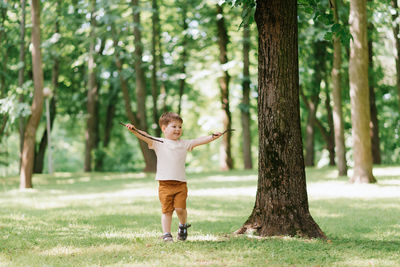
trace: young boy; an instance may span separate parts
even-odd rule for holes
[[[166,138],[155,138],[143,131],[137,130],[133,124],[127,124],[126,126],[134,135],[148,144],[149,148],[155,151],[157,158],[157,167],[156,178],[159,182],[159,197],[162,209],[162,216],[161,221],[163,233],[162,238],[165,241],[174,241],[171,232],[172,212],[175,210],[179,220],[178,240],[185,241],[188,235],[187,228],[191,226],[187,221],[187,212],[186,208],[187,190],[185,166],[187,151],[191,151],[194,147],[208,143],[220,137],[223,133],[215,133],[209,136],[205,136],[190,140],[180,140],[182,133],[182,125],[183,121],[181,117],[175,113],[168,112],[161,115],[159,120],[159,124],[163,133]]]

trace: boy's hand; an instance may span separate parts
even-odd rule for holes
[[[212,136],[213,140],[217,139],[218,138],[224,134],[220,132],[216,132],[218,133],[213,133]]]
[[[136,128],[133,124],[129,123],[125,125],[129,130],[136,130]]]

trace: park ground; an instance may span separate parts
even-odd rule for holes
[[[18,186],[18,177],[0,177],[0,266],[400,266],[400,166],[385,166],[373,168],[378,184],[348,184],[348,177],[337,178],[337,172],[334,168],[307,169],[307,187],[311,214],[328,237],[328,241],[303,239],[295,237],[275,237],[265,238],[233,234],[246,220],[253,208],[257,182],[257,171],[238,171],[189,174],[189,195],[188,206],[189,220],[192,224],[187,242],[164,243],[160,239],[160,210],[157,194],[157,185],[152,175],[141,173],[57,173],[53,175],[37,175],[33,177],[34,189],[19,191]],[[174,215],[173,234],[176,239],[177,219]]]

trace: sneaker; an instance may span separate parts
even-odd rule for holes
[[[161,238],[161,240],[162,238],[164,242],[172,242],[173,240],[173,238],[171,234],[170,233],[166,233],[162,235]]]
[[[183,241],[185,241],[187,239],[188,231],[187,233],[187,228],[191,227],[191,225],[186,223],[187,224],[181,225],[179,225],[178,234],[178,235],[177,239]]]

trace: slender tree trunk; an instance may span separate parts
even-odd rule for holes
[[[0,9],[1,22],[0,27],[0,55],[2,59],[0,78],[0,99],[5,97],[6,93],[6,76],[7,70],[8,50],[7,37],[5,29],[6,29],[5,25],[7,10],[7,8],[3,6]],[[0,143],[4,134],[6,127],[8,119],[8,114],[3,114],[5,115],[0,114]],[[3,48],[4,48],[3,54],[2,52]]]
[[[258,184],[255,205],[252,213],[238,233],[254,230],[261,236],[278,236],[282,235],[299,236],[310,238],[327,238],[315,222],[309,212],[306,185],[305,172],[300,124],[299,85],[298,60],[297,0],[271,0],[269,1],[257,1],[255,16],[259,34],[258,65],[258,112],[259,134],[259,163]]]
[[[371,118],[370,125],[371,147],[372,154],[373,164],[381,164],[381,156],[380,145],[379,130],[378,115],[375,98],[374,78],[373,57],[373,42],[372,38],[368,38],[368,47],[369,55],[368,53],[369,73],[369,88],[370,110]],[[368,25],[368,29],[371,35],[374,28],[373,23],[369,22]]]
[[[400,111],[400,37],[399,32],[400,34],[399,27],[399,17],[399,11],[398,0],[391,0],[391,4],[395,12],[392,14],[393,28],[392,26],[395,41],[396,51],[395,57],[396,63],[396,82],[398,97],[398,101],[399,109]]]
[[[118,89],[114,88],[114,87],[111,83],[111,88],[109,94],[107,107],[106,112],[106,117],[104,127],[104,134],[102,142],[102,146],[103,150],[107,149],[108,146],[110,142],[111,137],[111,133],[113,125],[112,123],[113,119],[115,116],[116,106],[118,98]],[[103,165],[104,159],[106,155],[103,151],[101,151],[96,159],[95,166],[95,170],[99,171],[103,171],[104,170]]]
[[[333,87],[333,120],[334,126],[335,144],[339,176],[347,176],[347,169],[346,152],[344,136],[344,127],[342,107],[342,98],[341,75],[341,59],[342,55],[341,50],[341,42],[339,36],[334,35],[333,42],[333,66],[331,74]],[[339,23],[338,13],[337,0],[331,0],[334,16],[335,23]]]
[[[253,168],[251,148],[250,112],[250,73],[249,69],[250,63],[249,59],[250,45],[250,27],[248,24],[244,24],[243,29],[243,79],[242,83],[243,93],[241,107],[241,118],[243,138],[243,148],[242,146],[243,151],[244,169],[251,169]]]
[[[229,84],[230,78],[229,74],[227,70],[222,71],[222,76],[218,78],[219,85],[220,89],[222,110],[223,112],[223,124],[225,129],[230,129],[232,124],[231,119],[230,107],[229,98]],[[227,53],[228,35],[223,14],[223,7],[217,4],[217,28],[218,34],[219,56],[219,60],[221,65],[228,63]],[[229,170],[233,168],[233,160],[231,154],[231,132],[228,131],[222,138],[223,138],[220,149],[220,166],[222,170]]]
[[[59,61],[58,56],[55,56],[53,60],[52,75],[52,85],[53,91],[52,89],[53,94],[52,98],[50,102],[50,129],[53,129],[53,126],[56,114],[56,98],[58,85],[59,69]],[[48,144],[48,137],[47,126],[40,141],[40,142],[38,151],[35,151],[35,156],[34,173],[43,173],[44,163],[45,152]],[[60,18],[61,14],[61,4],[60,0],[56,1],[57,9],[57,14]],[[59,35],[59,23],[57,20],[55,23],[55,33]]]
[[[139,0],[132,0],[132,5],[134,16],[134,29],[135,61],[136,83],[137,117],[137,126],[142,130],[147,131],[146,103],[146,87],[145,76],[142,64],[143,50],[143,46],[141,40],[141,31],[140,26],[141,24],[140,19]],[[145,162],[145,167],[144,171],[151,172],[155,172],[156,168],[156,157],[154,151],[147,148],[147,143],[146,145],[143,141],[139,141],[141,146]]]
[[[18,72],[18,86],[22,88],[23,85],[25,81],[24,78],[26,61],[25,58],[25,27],[26,21],[25,23],[26,15],[26,2],[25,0],[21,0],[21,11],[20,36],[20,45],[19,62],[22,62],[21,67]],[[18,121],[19,125],[20,145],[20,154],[22,154],[25,126],[25,117],[21,116],[20,116]],[[24,101],[24,96],[22,93],[19,97],[19,103],[23,103]],[[21,162],[20,160],[20,164],[21,166]]]
[[[184,92],[186,80],[186,71],[187,51],[187,35],[188,25],[186,21],[187,19],[187,5],[186,1],[183,1],[181,5],[182,11],[182,17],[183,35],[182,46],[183,48],[181,56],[181,75],[179,83],[179,97],[178,114],[181,114],[182,103],[182,99]]]
[[[159,29],[159,15],[158,0],[152,0],[152,39],[152,73],[151,80],[152,90],[153,112],[152,111],[153,119],[153,123],[155,128],[156,136],[161,136],[161,130],[158,121],[159,117],[158,110],[158,99],[159,95],[158,82],[158,76],[157,72],[158,70],[157,66],[159,61],[158,62],[157,47],[157,42],[160,38],[156,35],[159,34],[158,27]]]
[[[327,99],[325,103],[327,111],[329,129],[327,130],[322,124],[320,120],[316,117],[315,118],[315,124],[316,126],[319,130],[323,138],[326,143],[326,147],[329,153],[330,162],[329,165],[334,165],[335,152],[334,151],[334,137],[332,132],[333,126],[332,118],[330,118],[332,115],[331,109],[329,103],[330,103],[329,94],[327,94]],[[301,87],[300,88],[300,95],[302,99],[306,106],[306,108],[310,113],[310,103],[304,93]]]
[[[327,137],[326,143],[327,145],[327,149],[329,153],[329,166],[335,166],[335,153],[334,136],[333,115],[332,111],[330,95],[328,89],[326,89],[326,93],[325,108],[327,112],[327,120],[328,124]]]
[[[319,97],[321,86],[320,86],[325,69],[325,56],[326,46],[324,42],[320,41],[316,41],[313,45],[314,57],[314,64],[313,68],[314,70],[314,74],[312,79],[310,100],[308,105],[309,109],[306,128],[306,145],[305,166],[315,166],[315,132],[316,114],[320,99]]]
[[[20,188],[32,188],[32,176],[34,160],[35,140],[37,128],[41,117],[43,106],[43,77],[42,62],[40,46],[41,42],[40,37],[40,0],[32,0],[31,3],[32,31],[32,55],[33,73],[34,91],[33,100],[31,108],[31,115],[28,120],[25,131],[20,174]]]
[[[5,6],[1,6],[0,9],[1,20],[0,29],[0,44],[1,44],[0,54],[2,57],[1,65],[0,82],[0,98],[4,98],[6,91],[6,75],[7,71],[8,51],[8,43],[5,23],[7,15],[7,7]],[[4,49],[3,53],[1,53],[2,51]],[[7,1],[4,2],[7,3]]]
[[[350,181],[354,183],[371,183],[376,181],[372,173],[372,164],[371,141],[369,132],[370,114],[368,74],[368,57],[367,34],[366,0],[350,0],[350,16],[349,20],[350,28],[350,32],[353,38],[350,42],[350,56],[349,67],[350,89],[351,105],[352,127],[353,147],[354,169],[353,175]]]
[[[97,133],[96,129],[98,122],[97,110],[98,94],[98,86],[96,80],[96,66],[95,53],[96,35],[95,31],[96,27],[96,0],[91,0],[91,14],[90,43],[89,51],[88,68],[88,84],[87,107],[87,126],[85,136],[85,152],[84,171],[88,172],[92,171],[92,152],[95,148],[95,145],[97,137]]]

